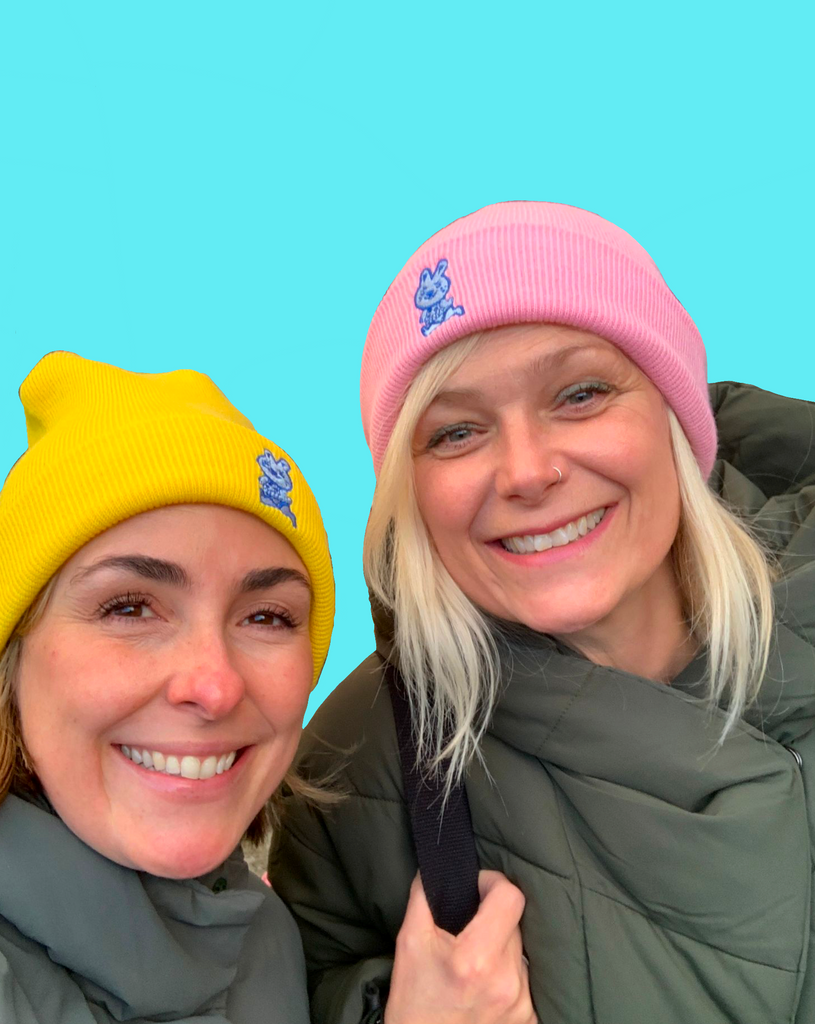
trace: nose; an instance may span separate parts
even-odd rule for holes
[[[210,639],[203,643],[197,643],[192,639],[187,649],[178,652],[178,660],[171,674],[166,690],[166,697],[169,703],[175,706],[188,708],[204,719],[214,721],[227,716],[242,700],[246,689],[245,680],[230,658],[230,653],[223,642]]]
[[[503,499],[514,499],[529,504],[537,504],[552,486],[566,479],[568,472],[566,461],[562,453],[557,450],[546,430],[536,418],[524,418],[523,420],[506,426],[503,432],[502,444],[499,449],[499,464],[496,470],[495,481],[496,491]]]

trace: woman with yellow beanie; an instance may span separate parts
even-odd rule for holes
[[[308,696],[326,657],[333,619],[333,582],[327,542],[316,501],[291,458],[257,432],[204,375],[190,371],[140,375],[58,351],[43,358],[21,386],[29,444],[0,491],[0,1018],[6,1024],[98,1024],[106,1021],[307,1024],[308,1013],[302,952],[296,927],[277,896],[249,873],[240,852],[241,837],[259,838],[267,828],[267,801],[289,773]]]

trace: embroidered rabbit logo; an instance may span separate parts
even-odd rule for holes
[[[453,316],[462,316],[465,312],[463,306],[455,306],[452,296],[448,296],[452,281],[444,274],[449,264],[446,259],[440,259],[433,273],[426,267],[421,273],[419,286],[414,297],[415,306],[423,312],[420,318],[422,334],[427,336],[441,324]]]
[[[291,508],[292,499],[291,495],[292,483],[290,473],[291,468],[288,462],[282,458],[278,459],[266,448],[262,455],[258,456],[256,460],[263,474],[259,479],[260,499],[263,504],[279,509],[292,523],[296,527],[296,518]]]

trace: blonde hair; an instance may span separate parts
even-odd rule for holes
[[[501,685],[498,648],[488,619],[462,592],[439,560],[420,514],[414,487],[412,441],[420,417],[446,381],[484,340],[484,332],[468,336],[440,351],[417,373],[396,423],[379,474],[364,543],[364,574],[374,596],[395,618],[395,648],[413,710],[418,763],[437,771],[447,759],[447,787],[460,780],[470,760],[480,757],[480,745]],[[672,410],[667,410],[680,496],[680,524],[671,554],[695,639],[708,647],[707,697],[711,705],[724,704],[726,716],[721,738],[725,737],[759,689],[766,669],[773,627],[772,569],[767,555],[746,526],[707,486],[687,438]]]
[[[47,608],[58,574],[49,580],[19,621],[0,656],[0,805],[9,793],[41,793],[41,787],[24,744],[16,696],[24,639],[40,621]],[[315,805],[328,806],[338,802],[344,796],[341,792],[329,789],[324,780],[312,781],[299,775],[294,767],[290,767],[275,791],[248,826],[243,838],[256,845],[262,844],[268,836],[270,829],[281,820],[285,792],[289,791]]]

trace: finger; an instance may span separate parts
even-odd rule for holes
[[[520,955],[520,936],[518,928],[525,904],[525,899],[521,891],[499,872],[482,872],[487,878],[483,879],[479,878],[479,887],[483,892],[483,898],[476,915],[463,931],[462,936],[469,934],[476,936],[479,942],[489,942],[493,949],[502,950],[511,942],[518,944],[518,951]]]
[[[408,902],[401,929],[410,932],[424,932],[436,928],[424,891],[419,873],[417,873],[410,887]]]
[[[503,880],[506,880],[506,876],[500,871],[485,869],[481,869],[478,873],[478,877],[477,881],[480,900],[484,899],[488,893],[493,888]]]

